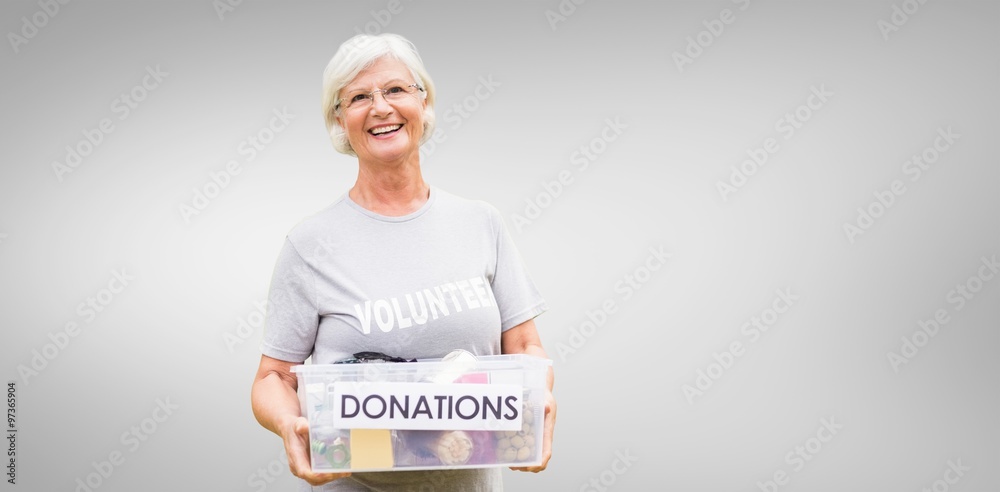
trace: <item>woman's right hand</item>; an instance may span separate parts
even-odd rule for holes
[[[281,429],[281,435],[283,439],[290,470],[292,474],[306,481],[313,486],[318,486],[350,475],[350,472],[338,473],[316,473],[312,471],[309,455],[310,441],[308,422],[306,418],[300,416],[289,420]]]

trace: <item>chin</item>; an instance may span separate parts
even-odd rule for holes
[[[403,146],[397,147],[395,146],[374,150],[370,153],[371,158],[381,161],[393,161],[401,159],[419,152],[419,147]]]

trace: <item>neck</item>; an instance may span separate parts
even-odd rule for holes
[[[349,192],[350,199],[364,208],[379,214],[389,216],[404,216],[416,211],[428,201],[430,188],[423,180],[418,159],[393,165],[359,163],[359,171],[356,183]]]

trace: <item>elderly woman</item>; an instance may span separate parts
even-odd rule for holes
[[[308,422],[300,413],[296,378],[289,369],[311,357],[313,363],[333,363],[365,350],[409,358],[439,358],[458,348],[479,355],[524,353],[547,358],[532,320],[547,308],[530,278],[495,208],[482,202],[463,199],[426,184],[420,171],[419,146],[433,133],[435,88],[413,44],[398,35],[385,34],[377,36],[358,35],[343,43],[324,71],[323,106],[327,125],[337,151],[358,157],[358,176],[352,188],[331,205],[300,223],[288,233],[273,274],[261,360],[252,389],[252,409],[261,425],[282,437],[292,473],[303,480],[302,487],[325,485],[320,490],[416,490],[430,482],[436,491],[501,490],[501,476],[497,468],[366,473],[313,473],[308,456]],[[542,465],[513,470],[538,472],[545,468],[550,457],[556,410],[550,371],[546,399]],[[457,303],[449,310],[430,310],[430,292],[442,291]]]

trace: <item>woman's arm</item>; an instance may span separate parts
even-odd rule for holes
[[[309,439],[308,420],[301,416],[297,393],[297,378],[291,372],[291,367],[297,364],[262,355],[261,362],[252,387],[251,402],[254,415],[260,424],[283,439],[291,473],[315,486],[350,475],[350,473],[313,473],[309,458]]]
[[[516,354],[521,353],[544,358],[549,358],[543,348],[533,320],[529,320],[502,333],[501,340],[501,353],[506,354]],[[528,467],[512,467],[511,470],[537,472],[545,469],[551,456],[553,434],[556,416],[556,403],[552,393],[554,381],[554,374],[553,369],[549,367],[547,378],[548,389],[546,393],[544,430],[542,462],[540,466]]]

